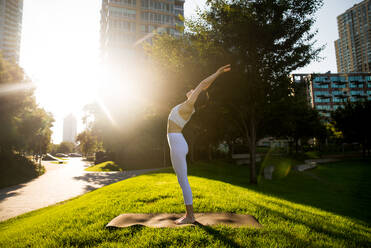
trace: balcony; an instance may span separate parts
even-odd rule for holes
[[[353,80],[348,81],[351,83],[349,84],[359,85],[360,84],[364,84],[364,82],[363,81]]]
[[[332,83],[339,85],[345,85],[346,83],[347,82],[339,81],[335,80],[337,81],[332,81]]]
[[[367,98],[367,94],[361,93],[355,93],[357,94],[352,94],[353,97],[362,98]]]
[[[336,94],[338,95],[334,95],[334,97],[343,99],[349,97],[345,94]]]
[[[316,97],[323,98],[331,98],[331,95],[330,94],[326,94],[320,93],[322,94],[317,94]]]
[[[328,85],[332,83],[329,81],[322,81],[320,82],[315,82],[319,85]]]

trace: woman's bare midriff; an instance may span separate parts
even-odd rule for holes
[[[177,125],[177,124],[170,120],[168,120],[167,131],[167,133],[180,133],[182,132],[182,128]]]
[[[184,104],[180,109],[179,111],[179,115],[184,119],[186,120],[186,119],[190,118],[190,116],[192,112],[193,106],[189,106]],[[167,131],[167,133],[180,133],[182,132],[182,128],[177,125],[176,123],[171,120],[168,120]]]

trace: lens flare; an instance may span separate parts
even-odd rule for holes
[[[35,84],[34,84],[30,82],[21,82],[19,83],[9,83],[0,85],[0,96],[6,95],[12,93],[19,91],[29,90],[31,89],[35,89]]]

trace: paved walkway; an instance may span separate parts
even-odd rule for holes
[[[0,189],[0,222],[27,212],[48,206],[71,198],[85,193],[92,190],[135,176],[158,169],[149,169],[132,171],[118,172],[88,172],[83,170],[90,165],[79,158],[70,158],[67,164],[60,165],[47,162],[43,162],[47,172],[41,176],[26,183],[6,188]]]

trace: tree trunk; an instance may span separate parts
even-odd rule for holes
[[[194,163],[195,160],[194,155],[194,143],[192,139],[191,138],[190,145],[190,162],[193,163]]]
[[[257,184],[256,165],[256,128],[253,120],[251,120],[250,123],[250,138],[247,134],[247,139],[249,144],[250,158],[250,184]]]
[[[298,152],[298,140],[299,139],[295,138],[295,154],[299,153]]]
[[[210,143],[208,146],[208,160],[211,161],[212,159],[212,146]]]
[[[166,167],[166,148],[167,138],[165,137],[163,144],[163,166]]]
[[[228,141],[227,140],[228,148],[228,158],[231,158],[233,153],[233,146],[232,142]]]

